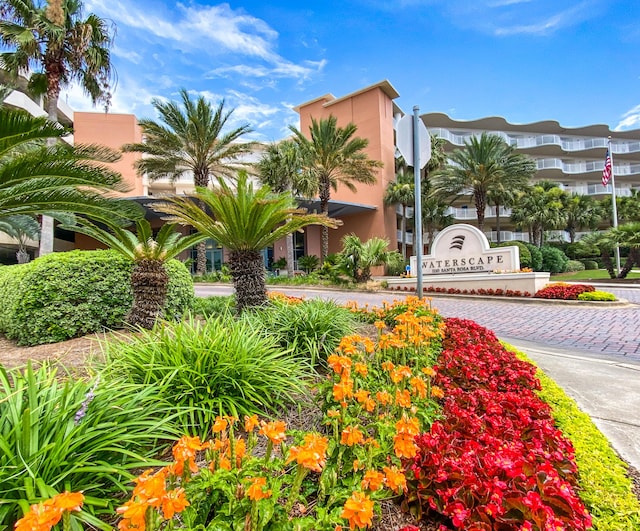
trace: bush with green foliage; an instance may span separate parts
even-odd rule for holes
[[[520,266],[522,268],[532,268],[532,258],[531,253],[526,244],[522,242],[518,241],[511,241],[507,242],[502,242],[498,244],[491,244],[491,247],[503,247],[516,246],[519,248]]]
[[[255,326],[266,330],[275,337],[282,349],[290,349],[295,357],[299,357],[314,366],[322,365],[339,344],[343,336],[352,334],[356,326],[356,321],[349,310],[338,305],[334,302],[317,299],[313,299],[296,304],[274,301],[273,306],[261,309],[245,317]]]
[[[628,465],[619,458],[604,435],[596,427],[587,414],[581,411],[573,400],[550,378],[538,369],[536,376],[541,381],[541,389],[538,393],[543,400],[551,406],[554,419],[562,433],[572,441],[575,451],[575,458],[579,472],[580,497],[591,514],[593,529],[599,531],[635,531],[640,529],[640,503],[637,497],[633,494],[631,480],[627,474]],[[517,351],[518,357],[536,365],[522,353]]]
[[[569,259],[563,252],[563,251],[556,247],[548,245],[544,245],[540,249],[543,258],[542,265],[542,270],[552,273],[561,273],[565,271]]]
[[[235,298],[234,294],[229,296],[196,297],[193,307],[193,314],[206,318],[215,317],[232,317],[235,313]]]
[[[319,258],[315,255],[307,255],[299,258],[298,261],[298,267],[304,271],[309,274],[310,273],[319,267]]]
[[[26,264],[10,266],[2,269],[0,275],[0,331],[21,345],[34,345],[61,341],[105,329],[122,327],[126,316],[132,305],[130,279],[133,263],[112,251],[72,251],[63,253],[52,253]],[[193,282],[185,266],[177,260],[170,260],[165,266],[170,278],[164,312],[166,319],[179,317],[192,306],[194,299]]]
[[[104,372],[109,376],[124,375],[130,382],[156,386],[156,399],[160,402],[174,407],[179,413],[177,420],[185,432],[207,436],[217,415],[231,415],[237,418],[256,413],[265,415],[294,400],[295,395],[305,391],[304,379],[311,373],[308,362],[292,355],[291,349],[283,349],[273,337],[243,321],[222,318],[210,319],[204,322],[188,318],[179,323],[162,323],[149,331],[142,331],[134,338],[110,341],[104,345],[106,363]]]
[[[565,272],[574,272],[581,271],[585,270],[585,266],[581,261],[573,260],[569,260],[566,265],[565,270]]]
[[[399,276],[406,272],[406,266],[408,262],[404,260],[404,259],[400,253],[392,253],[389,257],[389,261],[386,265],[385,270],[385,274],[389,276]]]
[[[543,261],[543,257],[541,252],[539,248],[535,245],[527,242],[523,242],[529,251],[531,255],[531,264],[530,266],[533,271],[542,271]]]
[[[178,438],[171,420],[172,408],[157,402],[155,387],[94,379],[87,381],[64,378],[46,364],[36,370],[29,365],[24,369],[7,370],[0,366],[0,501],[0,529],[13,529],[15,521],[34,503],[66,490],[84,491],[85,504],[78,518],[88,523],[87,528],[112,529],[96,518],[96,514],[111,514],[123,493],[127,491],[126,485],[140,468],[156,464],[152,457],[162,451],[167,440]]]
[[[598,262],[594,260],[586,259],[581,260],[585,270],[597,270],[598,268]]]
[[[614,294],[606,292],[596,290],[591,292],[585,292],[578,295],[578,300],[587,301],[613,301],[617,300]]]

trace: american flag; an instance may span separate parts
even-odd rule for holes
[[[606,187],[610,180],[612,176],[612,167],[610,154],[609,149],[607,149],[604,166],[602,177],[602,184]]]

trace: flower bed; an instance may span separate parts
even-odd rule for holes
[[[583,293],[595,291],[595,287],[591,285],[579,284],[556,283],[552,283],[537,291],[534,296],[536,298],[565,300],[578,300],[579,295]]]
[[[503,348],[492,333],[470,321],[447,318],[447,329],[443,351],[436,367],[435,382],[445,391],[444,418],[435,422],[430,431],[416,438],[419,451],[407,468],[413,473],[408,500],[420,511],[435,511],[448,517],[455,529],[488,530],[492,529],[529,531],[559,529],[582,530],[590,527],[591,519],[577,493],[577,474],[572,445],[555,426],[548,406],[537,397],[534,390],[539,388],[534,367],[517,359],[512,353]]]

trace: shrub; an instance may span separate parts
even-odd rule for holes
[[[244,414],[265,413],[293,400],[295,394],[305,390],[303,379],[309,374],[308,365],[291,355],[291,349],[282,349],[275,339],[250,327],[247,322],[218,318],[202,322],[190,318],[178,323],[161,323],[150,331],[142,331],[133,340],[123,339],[105,343],[106,373],[110,375],[125,375],[128,380],[134,383],[157,386],[156,396],[159,401],[180,410],[179,421],[186,433],[192,432],[207,435],[217,415],[231,415],[242,418]]]
[[[616,299],[615,295],[607,292],[599,291],[593,291],[589,292],[584,292],[578,295],[578,300],[587,301],[615,301]]]
[[[574,272],[586,270],[584,265],[581,261],[573,260],[569,260],[566,265],[565,270],[565,272]]]
[[[531,244],[527,242],[522,242],[525,244],[531,255],[531,264],[530,266],[533,271],[542,271],[543,265],[543,257],[541,252],[539,248],[535,245]]]
[[[552,273],[563,273],[569,260],[562,250],[552,246],[546,245],[541,247],[540,251],[541,251],[543,260],[542,265],[542,270]]]
[[[61,341],[89,333],[123,326],[124,319],[132,304],[130,281],[132,263],[112,251],[74,251],[47,255],[27,264],[5,267],[0,275],[0,283],[4,288],[0,293],[0,330],[21,345],[32,345]],[[183,264],[173,259],[165,265],[170,278],[164,316],[171,318],[182,315],[193,303],[194,297],[191,277]]]
[[[408,262],[404,260],[404,259],[400,253],[395,253],[390,255],[390,259],[385,268],[387,276],[400,276],[406,272],[406,266]]]
[[[298,267],[305,271],[306,273],[310,273],[314,270],[318,268],[319,264],[319,258],[315,255],[306,255],[308,256],[303,256],[298,259]]]
[[[586,259],[580,261],[584,264],[585,271],[586,270],[597,270],[598,268],[598,262],[594,260]]]
[[[232,295],[228,296],[220,296],[200,297],[196,297],[194,302],[193,309],[194,314],[207,318],[214,317],[232,317],[235,313],[235,296]]]
[[[283,349],[291,350],[296,357],[303,358],[314,366],[325,363],[327,358],[339,344],[342,337],[353,333],[355,329],[355,320],[349,310],[339,306],[335,302],[316,299],[294,304],[290,304],[286,302],[276,302],[272,307],[261,309],[245,317],[255,326],[260,327],[269,332]]]
[[[130,471],[155,464],[150,457],[163,449],[163,439],[176,438],[169,417],[172,409],[163,407],[156,399],[154,387],[94,380],[84,381],[60,378],[56,371],[45,364],[36,371],[30,365],[24,370],[6,370],[0,366],[0,507],[0,529],[13,529],[13,524],[31,504],[71,488],[84,491],[86,497],[83,517],[93,528],[112,529],[90,515],[113,512],[115,498],[126,491],[124,484],[133,477]]]
[[[553,283],[547,285],[537,292],[535,293],[534,297],[548,299],[573,300],[577,300],[579,295],[586,292],[591,292],[596,289],[591,285],[558,283]]]
[[[522,268],[532,268],[532,257],[531,252],[525,243],[518,241],[511,241],[509,242],[502,242],[499,244],[492,245],[492,247],[503,247],[516,246],[519,248],[520,266]]]

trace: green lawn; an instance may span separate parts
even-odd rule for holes
[[[576,281],[601,280],[605,281],[610,279],[608,272],[602,268],[598,270],[587,270],[570,273],[555,274],[551,276],[553,281]],[[627,279],[633,280],[634,279],[640,279],[640,270],[635,269],[628,274]]]

